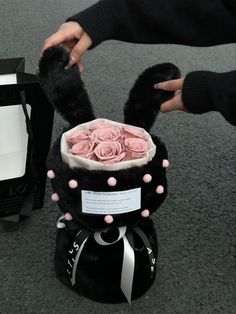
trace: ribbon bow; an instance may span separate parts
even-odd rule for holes
[[[92,235],[94,239],[99,245],[104,246],[112,245],[116,243],[122,239],[124,247],[123,254],[123,258],[121,276],[120,287],[129,304],[131,304],[132,292],[133,281],[135,265],[135,255],[134,250],[128,239],[127,234],[127,226],[123,226],[117,228],[119,232],[117,239],[113,242],[105,242],[101,235],[102,233],[108,229],[97,232],[92,233],[86,230],[82,229],[76,235],[73,243],[69,250],[69,252],[67,272],[70,278],[72,286],[76,284],[76,274],[78,262],[87,240]],[[156,260],[150,243],[147,237],[142,230],[138,227],[132,227],[131,229],[141,238],[144,244],[149,258],[150,266],[150,277],[154,277],[155,265]],[[65,228],[64,220],[64,216],[61,216],[56,224],[58,229]]]

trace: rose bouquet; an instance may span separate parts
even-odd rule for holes
[[[155,277],[155,269],[158,247],[152,220],[149,216],[158,209],[167,196],[166,168],[169,164],[167,151],[164,143],[156,136],[149,133],[158,113],[161,103],[173,96],[173,92],[161,91],[153,88],[154,83],[181,77],[178,68],[171,64],[159,64],[145,70],[136,81],[124,106],[124,124],[104,119],[96,119],[88,95],[76,66],[65,69],[69,61],[69,54],[61,47],[52,47],[45,51],[39,67],[41,83],[50,102],[69,124],[69,129],[57,138],[52,146],[47,159],[48,174],[53,188],[52,200],[56,202],[63,214],[56,225],[58,229],[55,256],[55,268],[58,278],[65,284],[80,294],[97,301],[106,302],[122,302],[126,299],[130,302],[145,293],[151,285]]]
[[[63,134],[61,142],[61,151],[63,160],[72,168],[77,167],[81,167],[92,170],[98,169],[107,170],[113,170],[126,169],[132,167],[132,166],[143,165],[152,159],[156,152],[156,147],[152,140],[151,136],[145,130],[141,128],[104,119],[95,119],[95,120],[79,125]]]

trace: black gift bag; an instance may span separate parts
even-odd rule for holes
[[[9,231],[30,216],[33,209],[40,209],[43,205],[46,180],[46,171],[45,162],[50,146],[53,121],[54,112],[51,106],[48,102],[38,82],[37,76],[23,72],[25,62],[23,58],[17,58],[15,59],[6,59],[0,60],[0,230]]]

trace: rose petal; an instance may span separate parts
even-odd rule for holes
[[[143,131],[143,130],[138,129],[134,127],[127,125],[128,126],[124,126],[122,130],[122,134],[124,137],[125,138],[135,137],[140,138],[146,140],[147,140],[147,138]]]
[[[124,145],[127,152],[126,157],[127,158],[133,159],[140,158],[141,158],[147,155],[148,148],[148,144],[144,139],[138,138],[127,138],[126,140],[125,138]]]
[[[96,156],[100,162],[108,164],[109,163],[113,163],[121,161],[124,158],[125,154],[120,143],[116,141],[106,141],[99,143],[94,150],[94,152]]]
[[[91,133],[90,129],[86,129],[84,130],[83,130],[75,132],[69,136],[68,140],[70,147],[71,147],[77,143],[82,140],[89,139],[91,135]]]
[[[94,130],[91,135],[92,140],[96,143],[99,143],[103,141],[115,141],[119,140],[120,136],[121,136],[120,129],[117,127],[106,127],[108,128],[103,128]]]
[[[84,140],[74,145],[73,146],[70,151],[72,154],[81,156],[82,157],[90,159],[93,157],[94,153],[93,151],[94,147],[94,143],[89,140]]]

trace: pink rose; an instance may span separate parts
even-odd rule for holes
[[[89,140],[85,140],[87,139],[83,140],[82,140],[76,144],[71,148],[70,153],[74,154],[75,155],[89,159],[96,159],[94,153],[94,143]]]
[[[99,143],[103,141],[115,141],[119,140],[121,135],[119,127],[110,125],[110,126],[106,128],[102,128],[96,129],[92,132],[91,136],[92,140],[96,143]]]
[[[97,122],[97,123],[93,125],[92,129],[94,130],[99,129],[110,128],[112,126],[113,128],[113,125],[108,123],[102,122]]]
[[[144,139],[138,138],[128,138],[124,140],[124,144],[126,152],[126,155],[125,159],[127,160],[141,158],[146,156],[148,149],[148,143]]]
[[[122,137],[125,141],[126,138],[141,138],[145,140],[147,140],[147,138],[143,131],[135,128],[131,126],[127,125],[128,126],[124,126],[122,130]]]
[[[115,141],[105,141],[99,143],[94,150],[94,152],[99,161],[103,163],[104,164],[110,164],[122,161],[123,160],[125,156],[125,151],[124,153],[120,143]]]
[[[70,146],[71,147],[77,143],[82,140],[89,139],[91,135],[91,131],[88,129],[85,130],[77,131],[73,133],[73,134],[68,137],[68,141]]]

